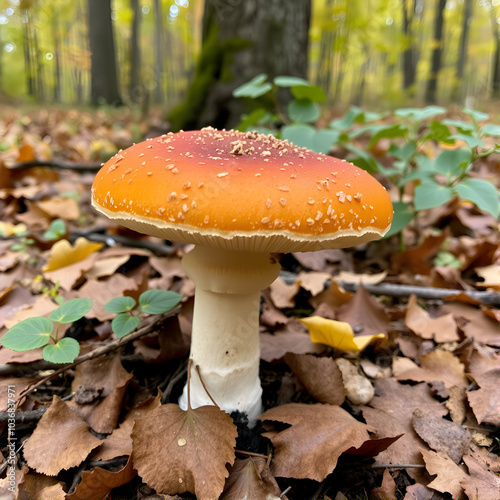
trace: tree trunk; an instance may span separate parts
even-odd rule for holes
[[[467,60],[467,52],[469,29],[472,16],[472,0],[464,0],[462,27],[459,49],[456,68],[456,81],[454,87],[453,97],[457,102],[463,95],[463,79],[464,71]]]
[[[113,35],[113,29],[111,17],[111,0],[88,0],[89,38],[91,57],[91,103],[95,106],[104,103],[115,105],[121,105],[122,103],[119,95]]]
[[[492,97],[496,99],[500,99],[500,31],[496,22],[496,18],[492,14],[492,23],[494,34],[495,50],[493,59],[492,86]]]
[[[407,46],[402,55],[403,81],[403,89],[410,97],[414,97],[416,92],[417,66],[419,58],[419,44],[415,37],[415,26],[421,22],[423,13],[423,0],[401,0],[402,12],[402,21],[403,33],[407,41]]]
[[[246,108],[243,100],[233,98],[232,93],[234,89],[260,73],[265,73],[271,78],[280,75],[291,75],[307,78],[308,60],[308,37],[311,13],[311,0],[252,0],[224,2],[217,0],[205,0],[205,8],[203,20],[203,44],[194,79],[188,91],[186,102],[172,111],[170,118],[174,130],[199,128],[208,125],[230,128],[236,126]]]
[[[140,18],[141,14],[139,0],[131,0],[130,4],[133,14],[131,30],[130,47],[130,98],[132,102],[136,103],[140,102],[143,97],[144,88],[141,85],[140,75],[141,59],[141,54],[139,41]]]
[[[154,39],[155,37],[155,77],[154,100],[157,103],[162,102],[162,88],[163,78],[162,80],[164,54],[163,47],[163,18],[161,0],[154,0],[155,24]]]
[[[443,48],[443,35],[444,15],[444,11],[446,4],[446,0],[438,0],[436,6],[436,10],[434,26],[434,48],[432,53],[431,70],[428,79],[426,93],[426,101],[429,103],[435,103],[437,95],[437,84],[438,74],[440,70]]]

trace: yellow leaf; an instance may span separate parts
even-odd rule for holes
[[[27,228],[25,224],[19,224],[15,225],[9,222],[0,222],[0,236],[20,236],[27,232]]]
[[[57,242],[52,246],[51,252],[47,264],[43,269],[44,272],[52,271],[63,268],[83,260],[96,251],[100,249],[103,245],[102,243],[94,243],[82,237],[81,237],[76,240],[74,248],[72,247],[69,241],[64,239]]]
[[[354,337],[354,333],[351,327],[348,323],[327,319],[317,316],[299,319],[299,321],[309,329],[311,340],[316,343],[319,343],[330,346],[343,351],[354,351],[358,352],[366,348],[373,339],[380,338],[385,338],[385,334],[382,333],[374,335],[369,335]]]

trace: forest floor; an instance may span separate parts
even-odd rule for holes
[[[500,500],[500,262],[498,221],[469,203],[454,201],[422,213],[403,233],[404,251],[397,236],[351,249],[282,255],[282,276],[263,293],[261,313],[261,372],[265,411],[254,428],[249,429],[241,415],[233,415],[234,423],[222,412],[196,413],[202,438],[172,445],[166,433],[156,432],[164,424],[174,433],[185,417],[175,405],[186,381],[194,290],[180,263],[188,247],[134,234],[99,216],[90,206],[90,187],[100,162],[134,142],[163,133],[166,126],[156,119],[137,122],[131,112],[36,110],[24,114],[9,108],[0,117],[0,336],[24,318],[49,315],[63,299],[92,298],[92,310],[73,324],[62,325],[60,333],[79,341],[84,362],[61,367],[42,360],[42,348],[20,352],[0,348],[0,495],[2,499],[132,499],[193,498],[217,498],[225,484],[221,499],[267,498],[310,499],[441,499]],[[135,340],[117,342],[109,324],[114,315],[103,308],[111,298],[126,295],[137,299],[143,291],[159,288],[183,294],[181,307],[163,315],[143,317]],[[334,333],[326,344],[313,343],[308,330],[297,318],[317,316],[350,324],[355,336],[374,335],[372,342],[362,350],[345,350]],[[481,175],[500,179],[500,159],[497,154],[474,166]],[[43,236],[56,218],[64,220],[64,230],[53,239]],[[91,353],[110,345],[113,351],[93,357]]]

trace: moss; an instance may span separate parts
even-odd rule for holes
[[[187,130],[198,128],[198,118],[202,112],[207,98],[213,86],[219,81],[231,81],[233,77],[230,70],[231,64],[236,53],[249,47],[252,43],[240,38],[233,38],[223,41],[219,39],[217,28],[213,28],[203,45],[192,82],[189,86],[184,102],[172,109],[168,117],[171,125],[171,130],[175,132],[182,129]]]

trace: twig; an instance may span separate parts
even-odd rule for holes
[[[153,331],[159,323],[170,317],[174,316],[180,312],[180,306],[177,306],[160,317],[162,318],[122,338],[101,347],[97,348],[86,354],[78,357],[74,362],[64,366],[43,378],[33,385],[21,392],[21,393],[14,402],[17,403],[24,397],[49,380],[74,367],[84,362],[109,353],[120,348],[125,345]],[[5,407],[3,411],[7,410]]]
[[[41,419],[41,418],[47,410],[49,406],[45,406],[35,410],[26,411],[18,412],[18,411],[10,413],[6,412],[0,412],[0,423],[4,423],[8,421],[8,419],[14,419],[16,423],[27,423],[36,422]]]
[[[187,363],[182,363],[174,374],[170,379],[162,395],[161,401],[163,405],[168,401],[174,386],[178,381],[184,377],[187,371]]]
[[[73,170],[81,172],[97,172],[101,168],[102,164],[101,162],[97,163],[85,163],[79,164],[56,159],[50,160],[38,160],[34,160],[21,162],[17,162],[7,167],[10,170],[19,170],[36,167],[48,167],[65,170]]]
[[[200,369],[199,365],[195,365],[195,368],[197,372],[201,383],[203,387],[203,388],[210,399],[215,406],[220,409],[219,405],[216,403],[207,389],[203,380]],[[188,370],[190,371],[190,366],[188,366]]]
[[[253,452],[246,451],[237,449],[234,449],[235,453],[246,455],[252,457],[262,458],[268,460],[269,457],[266,455]]]

